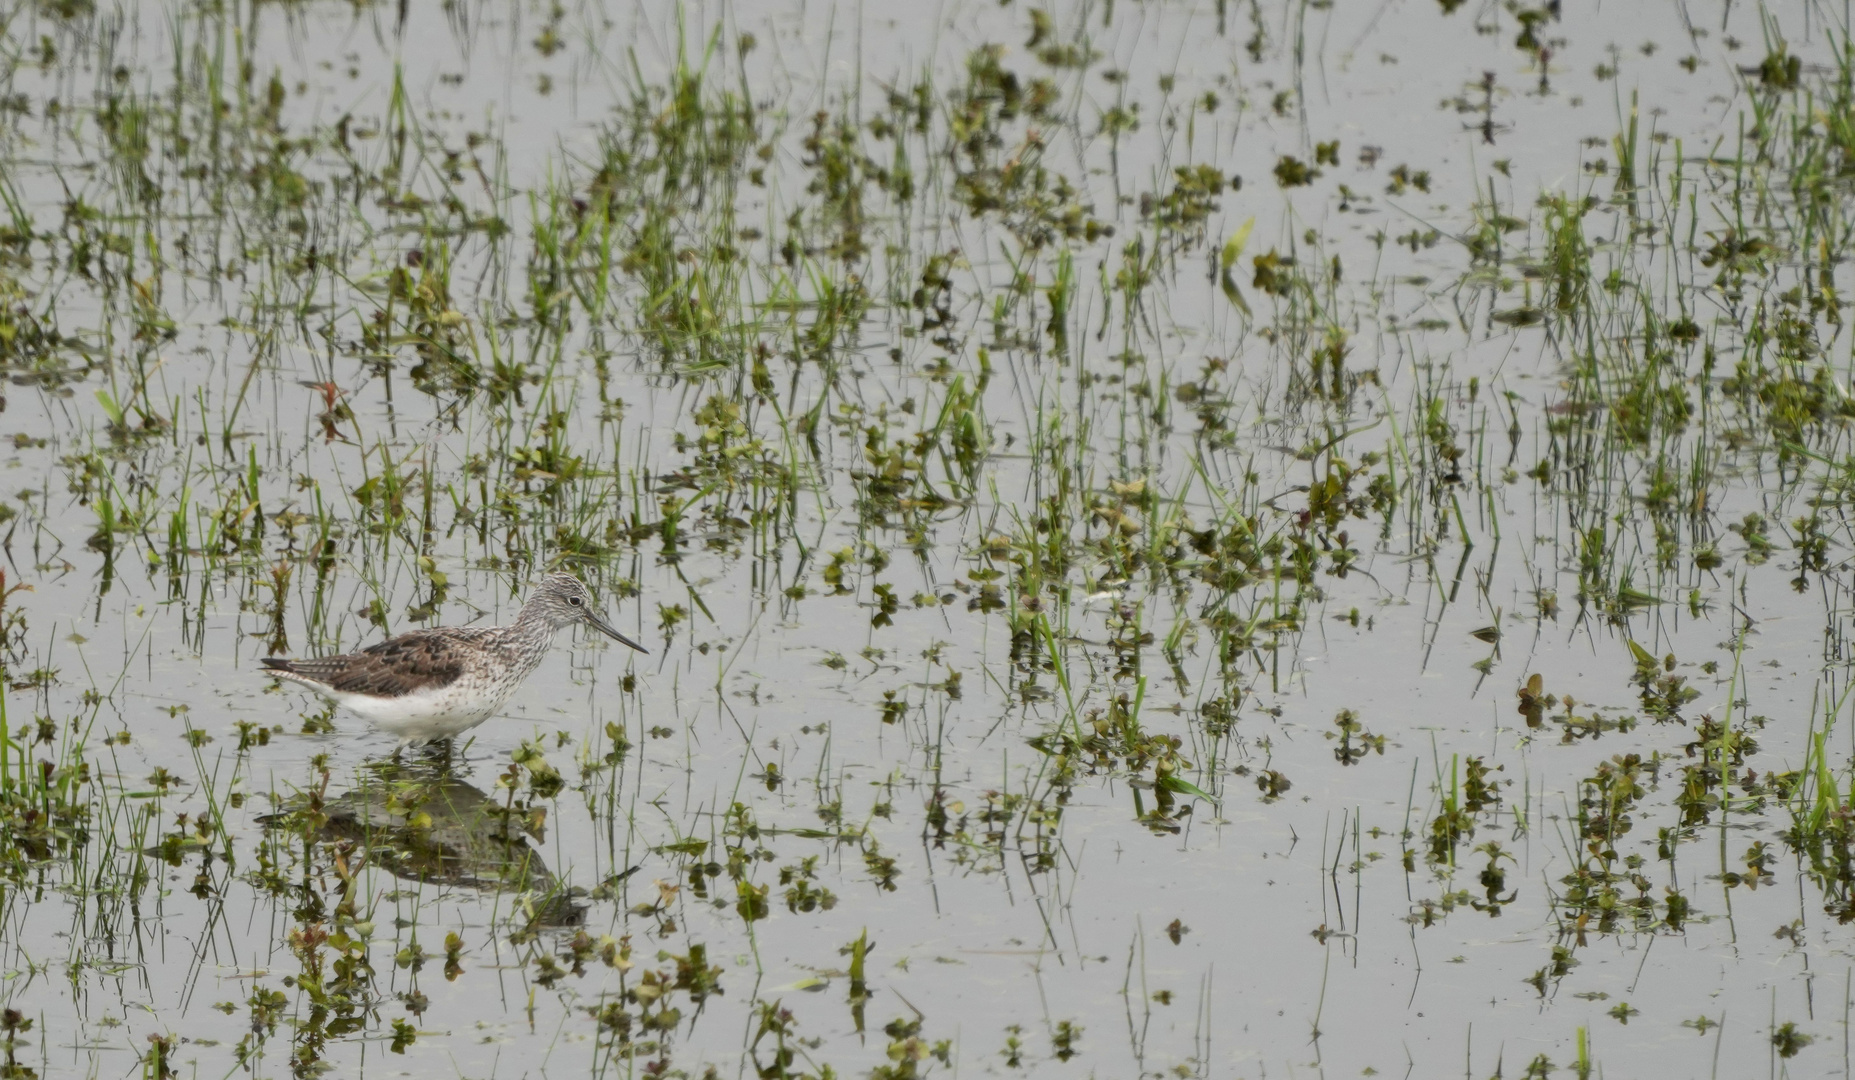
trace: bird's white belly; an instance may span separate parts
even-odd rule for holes
[[[324,687],[316,687],[328,697],[375,726],[407,743],[417,743],[453,737],[484,722],[502,705],[507,694],[484,694],[483,688],[470,686],[468,680],[461,679],[447,687],[386,698],[334,690]]]

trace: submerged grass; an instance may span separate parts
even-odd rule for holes
[[[393,67],[370,93],[313,6],[175,4],[157,35],[113,7],[27,3],[5,17],[0,144],[0,349],[20,492],[0,513],[0,900],[10,973],[40,977],[52,906],[66,910],[69,977],[88,995],[136,973],[116,1008],[36,1020],[87,1046],[144,1008],[135,1051],[151,1077],[190,1061],[266,1075],[359,1071],[370,1047],[435,1069],[464,1022],[573,1053],[590,1072],[926,1075],[1004,1031],[1003,1068],[1106,1060],[1108,1019],[1044,978],[1090,971],[1073,905],[1103,889],[1097,835],[1136,855],[1128,912],[1179,882],[1188,903],[1254,891],[1270,864],[1203,865],[1323,828],[1319,943],[1365,963],[1389,928],[1458,948],[1468,920],[1524,911],[1536,926],[1475,993],[1523,993],[1572,1014],[1551,1051],[1589,1075],[1599,1043],[1558,991],[1663,935],[1715,933],[1793,872],[1815,912],[1850,922],[1855,753],[1842,748],[1851,408],[1841,293],[1855,53],[1840,26],[1808,67],[1761,11],[1763,61],[1709,70],[1738,117],[1700,142],[1667,133],[1644,84],[1556,188],[1502,158],[1453,180],[1341,131],[1302,83],[1317,5],[1250,5],[1251,63],[1279,62],[1289,83],[1196,71],[1185,36],[1169,70],[1114,37],[1153,43],[1123,6],[986,15],[1019,45],[939,43],[919,67],[795,82],[778,35],[678,12],[660,48],[580,56],[580,121],[537,131],[442,105],[469,80]],[[236,658],[350,648],[387,631],[490,613],[548,565],[573,567],[662,644],[663,665],[615,673],[596,652],[575,671],[601,688],[552,731],[484,736],[465,761],[385,766],[253,688],[229,706],[185,685],[175,658],[229,682]],[[961,1011],[959,977],[920,1010],[901,987],[922,921],[1026,895],[1030,936],[950,940],[937,962],[1007,947],[1032,960],[1038,1010]],[[508,22],[459,4],[417,31],[513,47],[506,78],[541,67],[523,108],[549,115],[579,9]],[[1155,1050],[1144,932],[1114,1064],[1207,1075],[1229,1017],[1203,968],[1195,1031]],[[1538,71],[1528,123],[1555,106],[1546,8],[1422,14]],[[1376,1061],[1345,1020],[1350,984],[1328,955],[1305,1002],[1317,1054]],[[1460,92],[1470,137],[1500,146],[1508,120],[1498,72]],[[1804,1053],[1809,1034],[1778,1018],[1735,1034],[1735,1060]],[[1793,709],[1748,665],[1764,634],[1815,695]],[[182,913],[205,924],[181,975],[148,949]],[[1199,938],[1280,955],[1201,906]],[[842,983],[849,1026],[787,1002]],[[4,1030],[9,1076],[30,1031],[15,988]],[[1404,901],[1364,899],[1383,875],[1403,875]],[[1286,903],[1255,916],[1272,934],[1305,911]],[[236,998],[198,1009],[194,989],[237,983]],[[1783,621],[1822,618],[1822,636],[1783,637]],[[1620,1026],[1652,1004],[1641,994],[1608,1009]],[[1731,660],[1678,661],[1724,636]],[[1462,678],[1431,698],[1413,670]],[[76,639],[123,637],[120,661]],[[1263,137],[1291,119],[1303,146]]]

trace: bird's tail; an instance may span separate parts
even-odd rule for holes
[[[296,674],[296,666],[295,661],[286,658],[266,657],[259,662],[267,669],[276,672],[288,674]]]

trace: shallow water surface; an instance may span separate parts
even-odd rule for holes
[[[1846,11],[1825,5],[1228,2],[914,6],[20,0],[0,9],[0,568],[0,1076],[721,1076],[1848,1075],[1855,880],[1855,725],[1849,724],[1851,401],[1841,273],[1855,238],[1855,66]],[[261,658],[344,652],[419,626],[507,622],[543,571],[574,570],[647,657],[594,634],[567,635],[505,712],[450,747],[410,749],[263,673]]]

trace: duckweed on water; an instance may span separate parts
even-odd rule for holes
[[[1855,37],[1828,9],[1282,3],[725,10],[642,4],[20,3],[0,9],[0,394],[7,500],[0,504],[0,1038],[4,1075],[632,1075],[911,1078],[960,1070],[1251,1076],[1300,1071],[1506,1074],[1845,1072],[1855,891],[1855,748],[1847,721],[1855,469],[1841,273],[1851,246]],[[407,627],[493,618],[552,566],[580,572],[654,655],[568,650],[467,747],[393,760],[391,741],[266,683],[258,658],[349,649]]]

